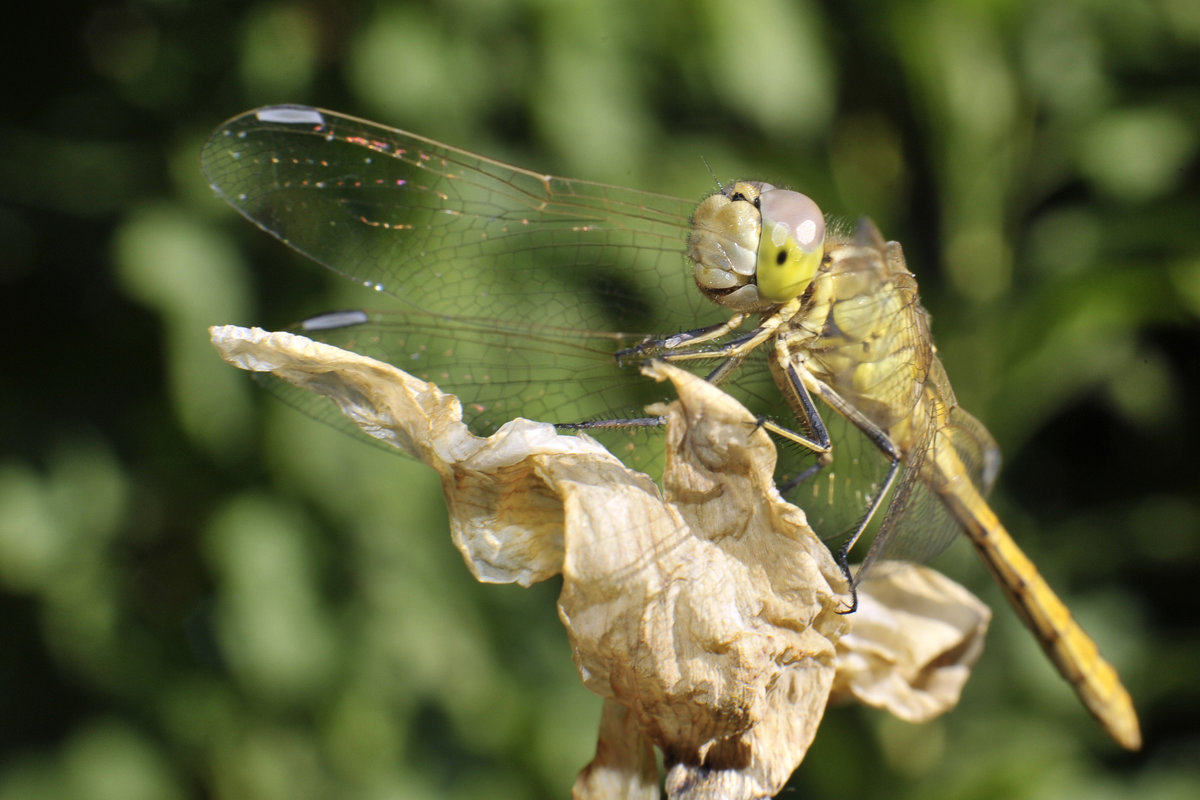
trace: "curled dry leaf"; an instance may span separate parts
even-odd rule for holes
[[[988,616],[977,600],[930,570],[896,566],[861,584],[858,614],[843,614],[850,597],[842,573],[799,509],[783,501],[774,486],[775,447],[748,412],[724,392],[687,372],[659,363],[645,370],[655,379],[673,381],[680,400],[651,411],[667,418],[667,460],[661,488],[583,435],[559,435],[551,425],[515,419],[486,440],[468,433],[457,398],[383,363],[294,335],[228,326],[211,329],[214,344],[226,360],[246,370],[265,372],[328,397],[363,430],[421,459],[441,474],[454,542],[479,581],[532,583],[563,573],[559,608],[583,682],[606,700],[595,759],[580,774],[573,793],[578,798],[653,798],[659,796],[654,746],[663,752],[668,795],[679,798],[756,798],[776,795],[804,757],[834,689],[909,719],[926,719],[952,706],[981,643]]]

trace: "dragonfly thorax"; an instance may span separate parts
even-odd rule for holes
[[[801,295],[807,287],[822,260],[825,225],[819,206],[805,195],[761,182],[739,181],[704,199],[693,215],[688,251],[694,266],[694,277],[701,291],[714,302],[737,311],[759,311]]]

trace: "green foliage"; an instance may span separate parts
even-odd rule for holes
[[[793,785],[806,795],[868,797],[1194,797],[1198,790],[1197,605],[1189,589],[1200,580],[1200,471],[1196,465],[1200,330],[1200,7],[1190,0],[1015,2],[573,2],[313,3],[129,3],[34,15],[7,53],[11,83],[0,133],[0,282],[9,310],[0,473],[0,596],[4,617],[0,798],[562,797],[591,754],[600,703],[580,686],[554,608],[555,587],[476,586],[449,541],[437,480],[417,465],[361,445],[275,403],[214,357],[204,328],[222,322],[272,327],[362,299],[252,228],[212,197],[198,170],[199,144],[223,119],[260,103],[313,102],[542,170],[699,198],[717,179],[760,178],[797,187],[846,220],[866,213],[904,245],[960,401],[990,427],[1007,455],[996,508],[1122,672],[1142,713],[1148,741],[1143,755],[1120,756],[1074,702],[964,547],[949,556],[945,570],[981,593],[998,611],[989,647],[958,711],[918,729],[860,710],[833,710]]]

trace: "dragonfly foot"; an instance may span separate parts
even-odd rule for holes
[[[847,582],[848,589],[850,594],[850,600],[849,604],[843,606],[844,610],[839,610],[837,613],[844,615],[854,613],[857,609],[858,602],[856,585],[848,561],[848,554],[845,550],[841,550],[835,555],[835,559]]]

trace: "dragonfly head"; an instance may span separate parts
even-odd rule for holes
[[[799,296],[806,289],[822,260],[825,223],[823,215],[816,203],[805,195],[761,182],[739,181],[704,199],[694,214],[688,248],[698,286],[714,302],[738,311],[757,311]]]

